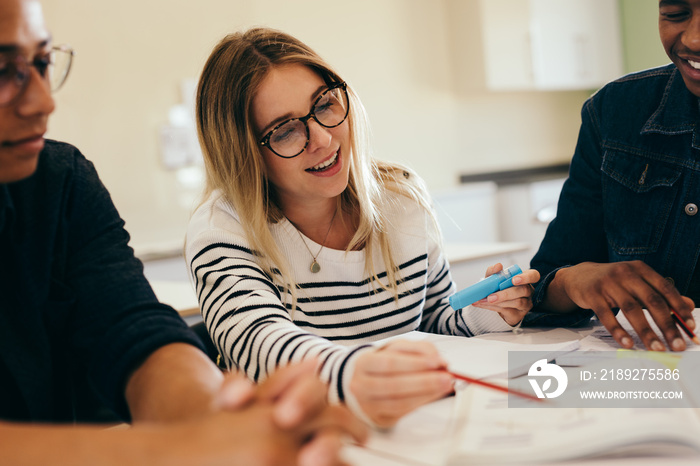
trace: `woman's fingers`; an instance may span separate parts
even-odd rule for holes
[[[529,269],[513,277],[512,282],[514,286],[505,289],[491,294],[486,298],[475,303],[476,306],[483,307],[481,304],[486,304],[505,303],[523,298],[531,298],[533,291],[532,285],[538,282],[540,277],[539,272],[533,269]],[[505,307],[519,307],[511,305]]]
[[[443,370],[447,366],[431,345],[416,345],[424,342],[397,341],[379,350],[361,355],[356,362],[350,389],[363,411],[377,424],[385,427],[394,423],[401,416],[426,403],[440,398],[452,392],[454,382],[451,376]]]
[[[384,346],[375,352],[368,353],[362,356],[367,360],[367,364],[363,369],[369,372],[390,374],[395,373],[421,371],[438,369],[446,367],[446,363],[432,343],[418,341],[402,340],[395,340]]]
[[[487,277],[494,274],[494,273],[498,273],[502,271],[503,267],[501,263],[497,263],[493,265],[488,267],[485,274],[485,277]]]
[[[358,375],[357,385],[363,385],[358,389],[363,392],[366,399],[378,401],[417,397],[429,396],[449,393],[453,389],[454,379],[447,371],[427,371],[420,372],[379,376],[367,373]],[[350,384],[354,388],[356,384]]]
[[[490,310],[499,313],[504,320],[511,326],[516,325],[521,321],[524,316],[532,307],[532,296],[534,289],[532,284],[538,282],[540,275],[536,270],[528,269],[522,273],[513,277],[513,286],[497,292],[490,295],[485,299],[475,302],[474,306]]]
[[[406,375],[397,375],[385,377],[361,377],[351,383],[351,388],[364,412],[377,424],[385,427],[394,423],[402,416],[423,405],[441,398],[451,393],[454,389],[454,380],[446,371],[431,371],[431,372]]]

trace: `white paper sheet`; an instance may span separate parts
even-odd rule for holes
[[[449,370],[475,378],[505,378],[509,375],[508,358],[508,351],[535,351],[544,353],[550,361],[559,355],[573,351],[579,348],[579,340],[575,333],[565,329],[552,329],[538,332],[537,336],[527,333],[516,335],[511,333],[505,334],[493,334],[470,338],[433,334],[421,332],[412,332],[386,340],[388,341],[397,338],[413,340],[429,341],[434,344],[449,366]],[[525,374],[529,368],[530,364],[519,368],[510,368],[511,377]],[[532,343],[532,337],[536,337],[538,341],[547,343]]]

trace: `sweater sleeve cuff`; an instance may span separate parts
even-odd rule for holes
[[[338,404],[342,403],[358,418],[369,426],[376,427],[374,423],[360,406],[359,402],[351,390],[351,381],[353,377],[356,361],[359,356],[369,351],[376,351],[377,347],[373,345],[366,345],[358,348],[347,357],[339,374],[341,390],[339,391],[333,390],[329,390],[329,402],[333,404]]]
[[[474,335],[478,335],[486,333],[511,331],[514,327],[508,324],[497,312],[469,305],[467,308],[462,310],[462,317],[465,324]]]
[[[548,287],[555,277],[558,271],[565,268],[570,267],[570,265],[564,265],[566,266],[559,267],[555,269],[550,272],[538,282],[533,293],[532,300],[533,304],[533,308],[536,308],[544,301]]]

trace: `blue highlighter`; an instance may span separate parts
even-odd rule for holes
[[[522,273],[521,268],[517,265],[513,265],[497,273],[489,276],[449,297],[449,304],[454,310],[458,310],[487,297],[491,294],[508,288],[513,286],[512,279],[514,276]]]

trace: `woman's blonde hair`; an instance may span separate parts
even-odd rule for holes
[[[274,240],[270,225],[283,219],[283,213],[275,201],[274,188],[268,181],[261,151],[253,124],[252,101],[262,81],[272,68],[292,64],[304,65],[315,72],[329,85],[343,81],[322,58],[302,42],[285,33],[267,28],[256,28],[228,35],[214,48],[205,65],[198,84],[196,104],[197,129],[206,167],[206,198],[215,190],[220,190],[237,213],[256,258],[263,269],[273,280],[277,276],[296,302],[296,284],[286,260]],[[379,286],[392,290],[396,298],[399,278],[392,253],[382,206],[388,190],[405,195],[415,200],[431,213],[429,197],[420,179],[404,166],[376,161],[370,156],[368,122],[363,105],[349,85],[350,110],[348,118],[351,147],[348,186],[339,198],[339,209],[359,214],[357,230],[347,250],[365,249],[366,270]],[[378,278],[372,259],[372,250],[379,245],[387,270],[387,283],[383,284]]]

